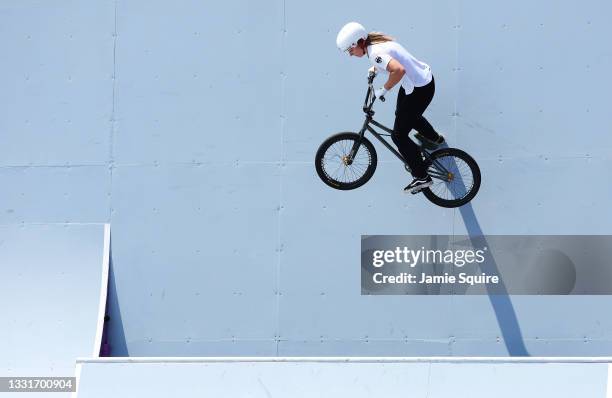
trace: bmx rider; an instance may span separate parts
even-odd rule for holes
[[[408,163],[412,171],[413,181],[404,188],[404,192],[414,194],[433,184],[432,178],[427,174],[426,164],[422,158],[419,146],[409,138],[409,133],[413,128],[418,132],[417,138],[430,144],[439,145],[444,143],[444,137],[436,132],[423,115],[434,95],[435,89],[435,82],[430,66],[414,57],[400,44],[391,37],[379,32],[372,32],[368,33],[362,25],[356,22],[350,22],[341,29],[337,36],[337,45],[340,50],[347,53],[351,56],[362,57],[366,55],[377,70],[390,73],[387,82],[381,87],[375,90],[375,96],[380,99],[396,85],[401,82],[401,86],[398,93],[392,139],[401,154]]]

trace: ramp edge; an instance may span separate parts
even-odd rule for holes
[[[95,357],[93,358],[77,358],[77,364],[95,363],[102,364],[106,363],[110,364],[125,363],[123,364],[154,363],[247,363],[251,362],[260,363],[281,363],[286,362],[309,363],[612,363],[612,357],[103,357]]]
[[[96,330],[92,355],[93,358],[99,358],[100,354],[103,334],[108,288],[109,267],[110,257],[110,224],[106,223],[104,226],[104,239],[101,280],[100,294],[98,312]]]

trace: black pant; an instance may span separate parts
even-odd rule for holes
[[[432,81],[423,87],[415,87],[412,93],[406,95],[404,88],[401,87],[397,96],[396,115],[393,131],[392,138],[398,149],[409,165],[412,170],[413,176],[418,178],[425,177],[427,173],[426,166],[421,156],[419,146],[409,138],[409,132],[414,128],[422,135],[431,140],[437,140],[439,136],[432,126],[422,115],[430,103],[434,95],[435,89],[435,83],[432,76]]]

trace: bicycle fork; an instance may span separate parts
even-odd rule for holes
[[[359,140],[355,140],[349,154],[342,159],[345,165],[351,165],[362,143],[362,140],[364,136],[366,130],[369,124],[369,120],[367,118],[361,129],[358,134],[359,134]]]

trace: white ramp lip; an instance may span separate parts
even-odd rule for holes
[[[606,393],[606,398],[612,398],[612,364],[608,364],[607,380]]]
[[[95,358],[100,356],[106,309],[107,296],[108,290],[109,265],[110,261],[110,224],[106,223],[104,225],[104,240],[102,266],[101,283],[96,331],[92,356]]]
[[[101,359],[100,355],[104,326],[104,321],[106,313],[106,306],[108,290],[108,281],[110,265],[110,243],[111,229],[109,223],[105,223],[104,225],[103,240],[104,238],[102,264],[101,281],[98,310],[96,330],[92,355],[93,358]],[[76,384],[75,391],[71,393],[71,397],[74,398],[78,397],[80,378],[82,370],[82,366],[77,357],[75,371]]]
[[[367,398],[382,396],[402,398],[408,394],[418,398],[457,396],[487,398],[497,389],[500,397],[522,396],[527,397],[573,398],[577,396],[603,397],[609,380],[608,371],[612,357],[125,357],[121,358],[79,358],[79,366],[83,366],[82,397],[99,397],[112,395],[117,392],[117,384],[126,390],[121,397],[148,396],[164,397],[173,394],[188,397],[214,396],[221,397],[250,396],[262,398],[291,396],[307,398],[313,396],[333,398],[340,396]],[[108,386],[107,379],[116,379],[116,385]]]
[[[93,358],[77,358],[77,364],[94,363],[122,363],[126,364],[151,363],[243,363],[249,362],[270,363],[296,362],[301,363],[612,363],[612,357],[103,357],[95,357]]]

